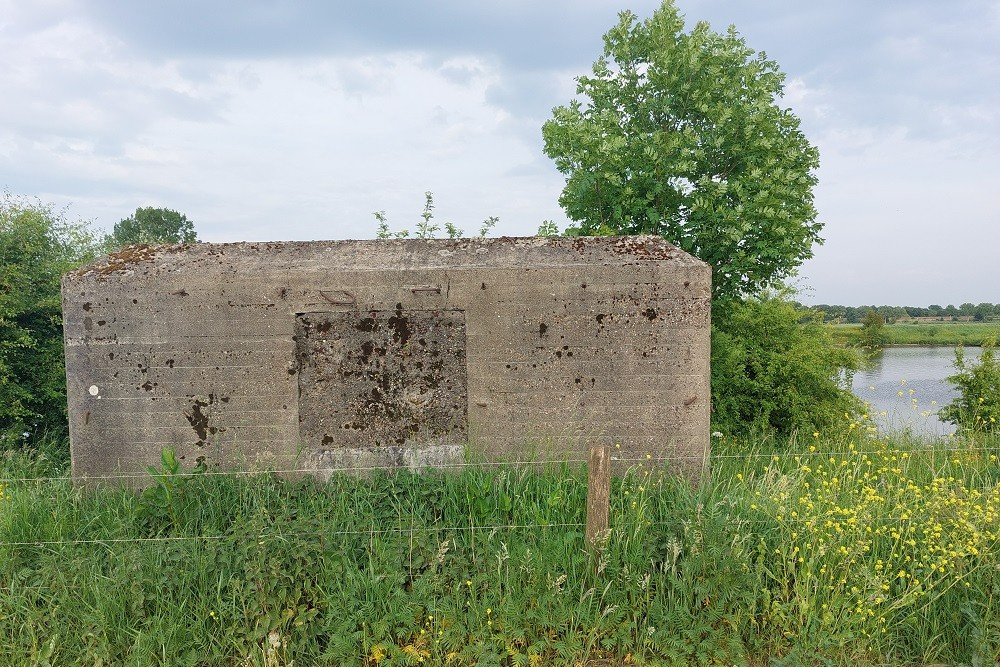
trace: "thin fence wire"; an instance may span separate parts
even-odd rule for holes
[[[313,537],[324,538],[365,535],[369,536],[386,535],[408,535],[455,532],[494,532],[502,530],[513,530],[567,528],[582,528],[587,525],[583,522],[565,522],[545,523],[539,522],[523,524],[473,524],[458,526],[437,526],[361,529],[300,532],[252,533],[229,533],[214,535],[186,535],[141,537],[50,540],[0,541],[0,547],[58,547],[88,545],[104,545],[126,543],[157,543],[244,540],[254,541]],[[839,512],[832,510],[825,513],[804,517],[783,516],[778,523],[802,525],[816,524],[832,519],[844,519]],[[910,515],[874,515],[864,517],[864,524],[877,523],[900,523],[920,521],[921,517]],[[676,526],[676,522],[648,521],[643,524],[645,528]],[[760,520],[770,520],[775,518],[762,511]]]
[[[204,543],[232,541],[252,541],[264,545],[269,541],[295,539],[328,539],[351,536],[366,536],[465,533],[493,533],[500,531],[553,529],[583,529],[587,525],[582,522],[568,522],[546,523],[534,523],[434,526],[312,531],[308,532],[240,533],[209,535],[172,535],[143,537],[73,539],[0,542],[0,548],[43,548],[51,550],[79,546],[110,547],[114,545],[159,545],[171,543]],[[772,453],[751,453],[744,455],[713,455],[713,458],[764,458],[775,460],[812,456],[820,457],[869,455],[891,453],[884,450],[849,450],[844,450],[776,455]],[[832,511],[808,517],[783,517],[781,523],[797,525],[817,524],[827,520],[841,518],[837,512]],[[538,460],[449,464],[448,468],[481,468],[487,466],[531,466],[540,464]],[[902,523],[919,520],[917,516],[866,516],[867,523]],[[0,587],[0,592],[12,593],[29,589],[39,591],[79,587],[74,586],[23,585],[19,587]],[[283,470],[218,472],[197,474],[236,475],[241,476],[274,473],[302,473],[300,469]],[[618,457],[613,460],[629,463],[640,463],[652,461],[671,461],[679,456],[660,457],[646,456],[635,458]],[[72,481],[72,476],[52,478],[24,478],[16,481]],[[669,522],[646,522],[647,529],[676,524]],[[105,476],[101,479],[151,477],[147,475],[127,475]],[[546,461],[542,463],[586,463],[584,459]],[[332,472],[358,472],[358,467],[325,469]],[[762,521],[775,518],[762,511]],[[984,452],[994,452],[997,448],[978,448]],[[364,469],[370,471],[387,469],[373,466]],[[970,452],[970,448],[966,447],[956,451]],[[950,532],[954,527],[950,526],[945,529]]]
[[[307,533],[263,534],[256,536],[245,534],[170,536],[0,542],[0,547],[57,546],[126,543],[156,543],[234,539],[265,539],[287,537],[367,535],[406,534],[464,531],[486,531],[568,527],[584,527],[584,523],[534,523],[530,524],[510,524],[397,528],[378,528]],[[75,478],[71,475],[50,477],[16,477],[0,478],[0,484],[6,485],[51,482],[80,482],[192,477],[199,476],[250,477],[258,475],[360,473],[364,472],[409,470],[409,468],[392,468],[384,466],[347,466],[308,469],[292,468],[233,471],[191,471],[172,473],[143,473],[106,475]],[[771,452],[751,452],[736,454],[687,455],[673,454],[666,456],[649,455],[634,457],[612,455],[612,461],[629,464],[653,464],[688,459],[708,460],[765,458],[772,462],[816,458],[836,458],[885,455],[905,455],[910,457],[924,453],[919,450],[849,449],[777,453]],[[427,466],[424,470],[480,469],[503,467],[536,467],[540,465],[586,464],[588,459],[578,458],[544,460],[488,461],[466,461]],[[962,447],[953,448],[928,448],[923,452],[937,454],[1000,452],[1000,447]],[[804,524],[836,518],[838,513],[831,512],[809,517],[783,517],[785,523]],[[912,516],[867,516],[866,521],[889,522],[904,522]],[[648,525],[663,526],[664,521]]]
[[[57,547],[79,546],[83,545],[108,547],[121,544],[140,545],[155,545],[167,543],[217,542],[232,541],[255,542],[264,547],[269,540],[312,538],[320,539],[363,535],[370,536],[390,534],[411,535],[421,533],[477,532],[492,533],[502,530],[585,528],[585,522],[561,522],[556,523],[506,524],[408,528],[318,531],[303,532],[174,536],[161,536],[142,538],[105,538],[45,541],[0,542],[0,547],[43,547],[54,551]],[[27,589],[35,590],[78,589],[75,585],[52,586],[40,585],[23,585],[18,588],[11,586],[0,587],[0,592],[10,593]],[[917,517],[869,517],[870,520],[882,520],[895,522],[917,520]],[[646,523],[646,527],[659,527],[677,524],[662,521]],[[808,523],[804,519],[786,519],[786,523]],[[952,526],[947,531],[952,534]]]
[[[238,534],[171,536],[162,536],[139,538],[103,538],[64,540],[0,542],[0,547],[41,547],[114,544],[119,543],[154,543],[241,540],[265,541],[275,539],[305,538],[312,537],[322,538],[355,535],[382,535],[395,534],[409,535],[423,533],[462,532],[535,529],[542,528],[577,528],[586,526],[581,521],[568,523],[547,523],[480,525],[472,524],[465,526],[395,528],[377,528],[357,530],[344,530],[316,531],[304,533],[264,533],[254,534],[246,533]]]
[[[390,534],[407,535],[461,532],[494,532],[502,530],[514,530],[568,528],[583,528],[587,525],[583,522],[540,523],[499,525],[482,525],[385,529],[340,530],[305,533],[285,533],[194,535],[119,538],[104,538],[0,542],[0,547],[44,547],[48,548],[89,545],[95,546],[117,544],[150,544],[223,541],[262,541],[282,539],[295,539],[312,537],[325,538],[365,535],[371,537]],[[918,520],[914,517],[888,517],[867,517],[868,522],[893,523]],[[836,516],[831,514],[810,519],[785,517],[782,521],[789,524],[805,524]],[[668,522],[649,522],[647,528],[676,525]]]
[[[503,524],[472,524],[465,526],[435,526],[400,528],[380,528],[320,531],[304,533],[233,533],[214,535],[188,535],[121,538],[97,538],[64,540],[0,541],[0,547],[49,546],[63,546],[93,544],[202,541],[234,539],[249,539],[253,540],[283,538],[320,537],[330,537],[354,535],[374,535],[462,532],[535,529],[586,527],[584,522],[558,522],[553,523]],[[843,517],[837,511],[803,517],[783,516],[779,523],[804,525]],[[901,523],[922,520],[916,515],[872,515],[864,517],[864,524],[875,522],[882,523]],[[674,526],[676,522],[645,522],[644,527]],[[762,519],[772,519],[769,515],[762,513]]]
[[[587,458],[554,458],[539,460],[473,461],[467,462],[439,463],[420,467],[358,466],[301,468],[276,468],[245,470],[190,470],[173,473],[159,472],[145,472],[90,475],[75,477],[71,475],[40,477],[0,477],[0,484],[55,482],[94,482],[124,480],[156,479],[163,477],[244,477],[262,475],[308,475],[346,473],[367,473],[385,471],[435,471],[505,467],[526,467],[550,465],[581,465],[587,463]],[[773,452],[750,452],[735,454],[720,454],[714,453],[631,456],[617,456],[612,454],[611,461],[619,463],[667,463],[677,461],[693,461],[767,459],[774,461],[821,457],[872,456],[890,454],[904,454],[908,457],[930,454],[959,453],[978,453],[1000,455],[1000,446],[988,447],[929,447],[923,450],[853,449],[802,451],[777,454]]]

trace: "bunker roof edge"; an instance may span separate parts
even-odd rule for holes
[[[63,278],[70,282],[88,278],[100,279],[129,272],[144,266],[150,268],[164,264],[182,266],[195,259],[212,257],[266,255],[274,259],[283,255],[321,262],[325,265],[349,268],[378,270],[398,265],[416,268],[498,266],[563,266],[614,263],[626,264],[636,262],[669,262],[679,267],[708,266],[657,235],[640,236],[570,237],[502,237],[446,239],[387,239],[213,243],[152,245],[144,244],[129,246],[66,274]]]

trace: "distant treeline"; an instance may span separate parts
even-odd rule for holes
[[[883,316],[888,323],[903,322],[916,319],[959,320],[982,322],[1000,319],[1000,304],[982,303],[978,304],[964,303],[958,306],[952,305],[942,306],[935,304],[926,307],[877,305],[849,306],[822,304],[807,307],[813,310],[822,312],[824,322],[835,323],[860,323],[866,312],[874,310]]]

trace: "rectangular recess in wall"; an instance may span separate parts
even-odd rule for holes
[[[300,444],[308,449],[415,447],[449,444],[466,444],[468,427],[467,410],[466,325],[464,310],[408,310],[399,305],[393,310],[374,310],[359,312],[313,312],[296,314],[295,335],[299,390]]]

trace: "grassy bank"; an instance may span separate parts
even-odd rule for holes
[[[887,345],[919,345],[980,346],[983,341],[991,338],[1000,339],[1000,323],[979,323],[959,322],[923,323],[907,323],[886,325],[883,330]],[[861,325],[841,324],[829,326],[832,337],[837,344],[846,345],[856,344],[860,338]]]
[[[333,478],[329,485],[256,476],[164,476],[144,494],[112,489],[77,490],[66,480],[29,480],[47,465],[20,454],[3,456],[0,508],[0,664],[380,665],[737,664],[987,664],[1000,657],[1000,474],[995,441],[949,441],[933,445],[876,437],[865,424],[849,423],[837,434],[811,434],[789,443],[716,441],[710,474],[698,489],[663,474],[644,459],[612,491],[611,529],[601,558],[593,561],[584,550],[585,473],[568,465],[546,469],[474,468],[419,476],[407,473]]]

